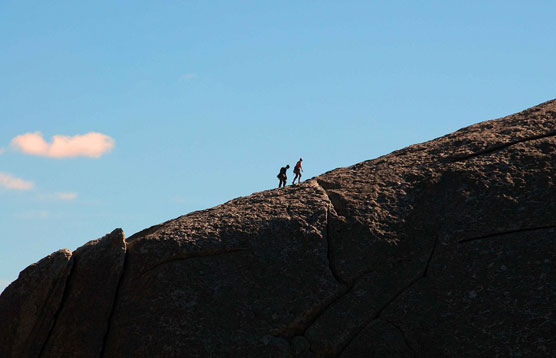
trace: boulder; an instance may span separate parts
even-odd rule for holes
[[[7,324],[0,328],[0,352],[2,356],[157,357],[415,357],[556,356],[555,322],[556,280],[553,266],[556,261],[556,105],[555,99],[508,117],[479,123],[434,140],[417,144],[372,160],[334,170],[295,186],[270,190],[239,198],[211,209],[195,212],[143,230],[125,240],[120,230],[73,252],[60,251],[27,268],[0,296],[0,318]]]

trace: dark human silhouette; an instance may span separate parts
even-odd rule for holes
[[[289,165],[285,165],[287,166],[281,168],[279,173],[277,176],[279,179],[280,180],[279,187],[285,187],[287,179],[287,175],[286,172],[290,167]]]
[[[294,169],[295,176],[293,180],[292,184],[295,184],[295,180],[298,179],[298,185],[300,182],[301,178],[303,169],[302,168],[302,163],[303,159],[301,157],[295,166]]]

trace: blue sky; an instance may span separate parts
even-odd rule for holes
[[[304,156],[304,180],[332,169],[370,159],[414,143],[429,140],[474,123],[510,114],[556,97],[556,22],[554,1],[400,1],[382,2],[360,1],[149,1],[46,2],[5,0],[0,3],[0,291],[23,269],[59,248],[74,249],[121,226],[128,236],[139,230],[192,211],[211,207],[230,199],[277,186],[278,169]],[[56,138],[101,133],[114,142],[93,156],[75,150],[72,157],[56,157],[46,150],[29,155],[13,138],[38,131],[46,147]]]

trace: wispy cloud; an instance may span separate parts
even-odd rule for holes
[[[185,73],[187,74],[183,74],[180,78],[180,81],[187,81],[193,79],[198,78],[198,74],[194,73]]]
[[[15,177],[7,173],[0,172],[0,186],[6,189],[23,190],[31,190],[34,186],[34,182],[24,180],[20,178]]]
[[[40,132],[28,133],[18,136],[12,139],[11,144],[13,148],[27,154],[56,158],[76,157],[81,156],[97,158],[111,151],[116,143],[114,139],[102,133],[92,132],[86,134],[73,136],[55,135],[51,143],[47,143]]]
[[[61,200],[65,200],[67,201],[76,199],[78,196],[78,194],[74,192],[56,192],[58,193],[54,193],[53,196],[56,199]]]

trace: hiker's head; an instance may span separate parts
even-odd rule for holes
[[[303,161],[303,158],[300,158],[300,161]]]
[[[288,165],[286,165],[286,168],[289,169],[291,167]]]

